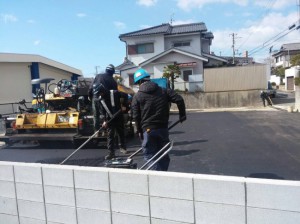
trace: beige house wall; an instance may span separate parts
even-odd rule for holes
[[[30,63],[0,63],[0,103],[4,103],[15,102],[19,101],[22,99],[29,100],[32,98],[31,89]]]
[[[30,67],[32,63],[30,62],[0,62],[0,104],[15,103],[20,101],[24,99],[26,102],[30,102],[33,98],[32,93],[31,74]],[[40,79],[45,78],[52,78],[56,79],[50,83],[57,83],[59,80],[64,79],[71,80],[72,74],[70,71],[67,71],[54,67],[41,63],[39,63],[39,71]],[[0,105],[0,114],[5,114],[19,111],[18,110],[18,106],[16,103],[14,106],[10,105]],[[44,88],[45,84],[40,85]]]

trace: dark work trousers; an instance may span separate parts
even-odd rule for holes
[[[261,95],[261,97],[263,102],[264,108],[266,105],[266,100],[268,104],[268,105],[272,106],[272,105],[271,101],[268,95],[264,94]]]
[[[100,126],[101,121],[100,117],[101,113],[101,104],[100,100],[96,99],[95,100],[95,96],[92,103],[93,108],[94,122],[94,127],[95,131],[98,131],[100,129],[101,125]]]
[[[114,150],[116,137],[117,134],[119,137],[119,143],[122,148],[126,149],[125,137],[124,122],[123,114],[119,114],[119,116],[115,117],[113,121],[109,124],[107,130],[108,134],[107,141],[107,147],[110,152],[110,153],[114,154]]]
[[[142,145],[144,155],[144,159],[147,161],[150,159],[161,149],[169,142],[169,137],[168,128],[164,128],[162,129],[152,129],[149,131],[145,131],[143,134],[144,139]],[[167,171],[169,166],[170,160],[170,158],[168,154],[167,154],[155,165],[151,168],[152,170],[163,171]],[[157,158],[152,160],[155,161],[163,152],[161,154],[156,157]]]

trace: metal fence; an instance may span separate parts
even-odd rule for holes
[[[250,90],[261,89],[265,89],[267,86],[267,79],[269,70],[267,65],[254,65],[250,66],[240,66],[234,67],[220,68],[204,69],[204,91],[207,92],[230,91]]]
[[[203,81],[186,82],[184,81],[182,82],[175,82],[174,87],[177,90],[189,92],[202,92],[203,90]]]

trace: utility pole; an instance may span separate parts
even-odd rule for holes
[[[98,73],[98,68],[101,68],[101,66],[95,66],[96,72],[96,76]]]
[[[236,33],[233,33],[229,35],[232,36],[232,45],[233,59],[232,64],[235,64],[235,50],[236,52],[235,47],[235,41],[237,34]]]
[[[173,12],[170,17],[170,24],[171,26],[174,20],[174,18],[173,18],[175,14]]]
[[[298,0],[298,17],[299,21],[298,22],[298,27],[300,24],[300,0]]]

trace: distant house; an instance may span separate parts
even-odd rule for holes
[[[282,82],[285,83],[285,89],[288,90],[293,90],[295,89],[294,82],[294,77],[297,76],[298,68],[292,68],[290,62],[291,58],[295,55],[300,54],[300,43],[287,43],[289,44],[284,44],[280,47],[279,51],[274,52],[272,55],[272,62],[271,64],[272,68],[276,68],[281,67],[285,68],[285,76]]]
[[[53,82],[57,82],[62,79],[73,80],[77,80],[78,76],[82,76],[82,72],[79,70],[70,66],[64,64],[39,55],[25,54],[0,53],[0,75],[1,79],[0,86],[0,103],[5,103],[18,102],[23,99],[27,101],[31,101],[34,93],[35,95],[37,86],[31,84],[31,80],[35,79],[48,78],[54,78]]]
[[[300,43],[291,43],[287,44],[283,44],[277,53],[273,53],[272,58],[272,67],[276,67],[274,68],[281,66],[285,68],[291,66],[290,63],[290,59],[291,59],[293,55],[300,54]]]
[[[254,57],[235,57],[234,59],[234,63],[236,66],[240,66],[251,65],[255,64],[255,62],[253,58]],[[229,64],[233,64],[233,57],[231,56],[223,56],[223,58],[225,58],[228,62]]]
[[[117,67],[126,85],[133,86],[133,73],[139,68],[144,68],[150,73],[152,78],[158,78],[162,77],[164,67],[172,64],[176,64],[180,67],[181,73],[176,80],[175,87],[176,89],[180,89],[194,91],[196,86],[192,83],[197,83],[197,87],[201,89],[201,83],[203,83],[203,71],[205,67],[217,66],[227,63],[227,60],[210,53],[210,47],[214,37],[212,33],[207,31],[206,25],[203,23],[195,23],[180,25],[172,25],[168,23],[128,33],[122,34],[119,36],[120,40],[124,42],[126,46],[126,56],[123,63]]]

